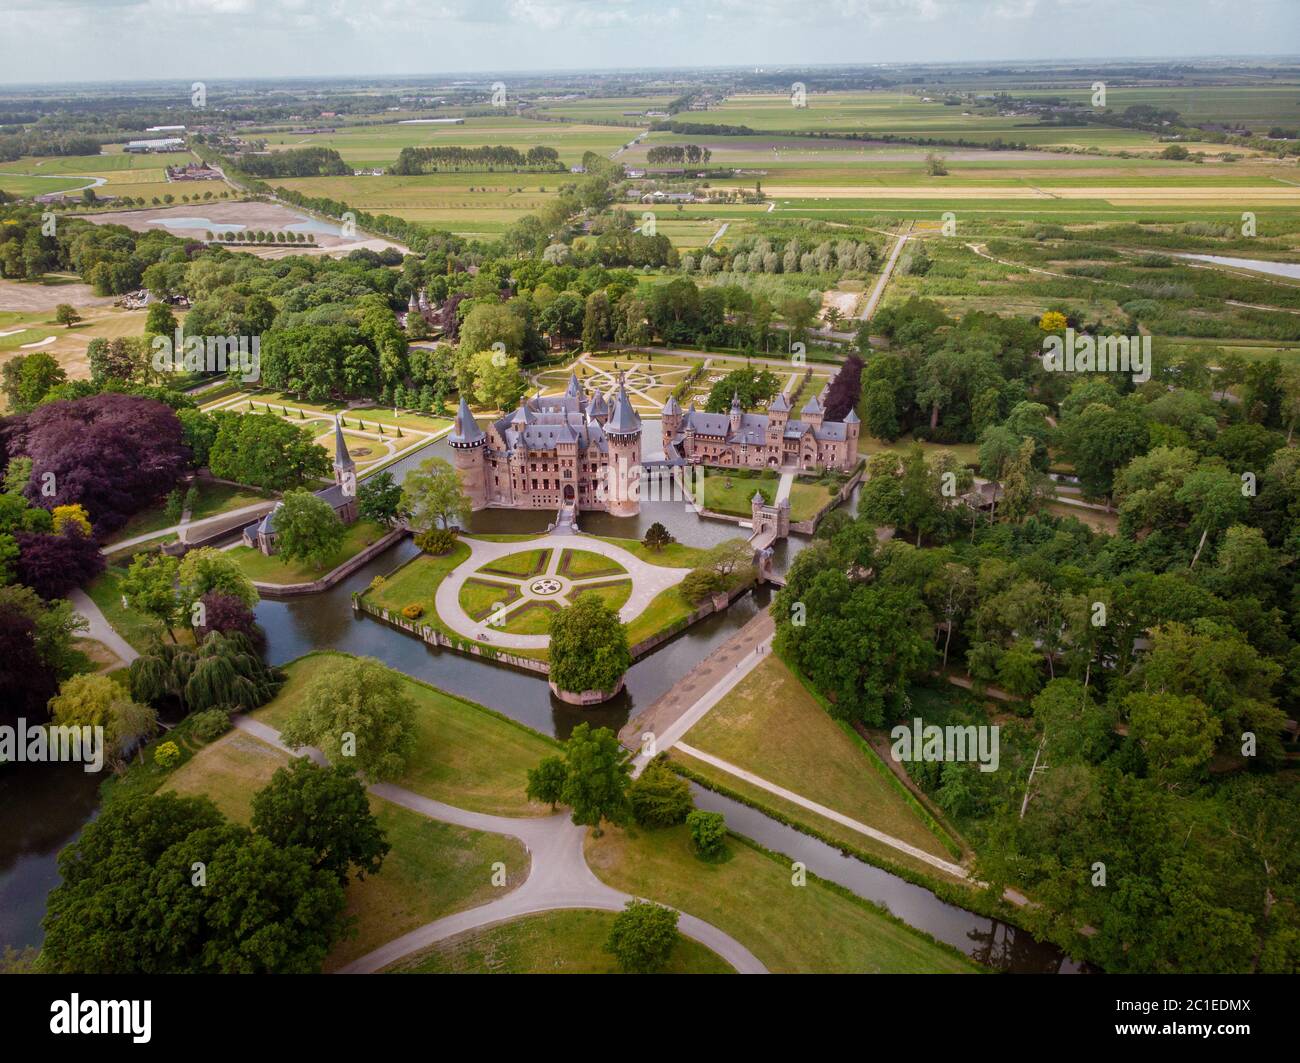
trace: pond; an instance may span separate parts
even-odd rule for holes
[[[1175,256],[1180,258],[1196,260],[1237,268],[1245,269],[1291,279],[1300,279],[1300,264],[1200,254],[1181,253]]]

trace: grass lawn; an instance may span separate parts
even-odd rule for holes
[[[704,483],[704,504],[706,508],[718,512],[749,517],[752,513],[752,500],[756,492],[761,493],[766,503],[771,504],[776,495],[780,478],[774,474],[766,474],[749,478],[736,476],[732,473],[711,469],[706,472]]]
[[[553,741],[476,705],[403,676],[403,685],[415,704],[416,749],[399,784],[428,797],[474,811],[510,816],[549,815],[550,808],[527,800],[524,792],[527,770],[557,749]],[[285,667],[290,678],[274,700],[257,711],[257,718],[278,728],[283,726],[307,682],[334,661],[346,659],[344,654],[320,653],[299,659]]]
[[[597,576],[625,574],[627,569],[612,559],[590,551],[566,549],[562,554],[557,571],[562,575],[574,579],[588,578]]]
[[[481,566],[477,571],[518,577],[523,578],[545,571],[551,553],[550,549],[534,549],[506,555]]]
[[[832,719],[783,661],[770,655],[685,734],[684,742],[754,773],[762,778],[942,858],[954,857],[910,805],[898,785],[871,751]],[[729,786],[735,778],[720,772],[717,777]],[[867,841],[866,836],[850,831],[847,837]],[[691,768],[705,767],[691,760]]]
[[[459,603],[463,611],[474,620],[481,620],[501,605],[508,605],[520,597],[519,588],[513,585],[495,583],[473,579],[467,579],[459,591]]]
[[[549,602],[533,601],[521,606],[507,615],[504,624],[499,625],[499,630],[512,634],[529,635],[544,635],[549,633],[551,618],[559,612],[560,606]]]
[[[575,602],[580,595],[587,594],[593,594],[599,597],[611,610],[618,611],[629,599],[632,589],[632,584],[630,580],[622,580],[608,583],[573,587],[568,596],[570,602]]]
[[[324,966],[332,970],[411,930],[456,911],[482,904],[521,884],[530,866],[525,848],[514,839],[437,822],[372,796],[370,805],[391,846],[380,873],[347,883],[346,914],[355,919],[354,932],[336,943]],[[207,794],[232,821],[247,822],[251,816],[252,795],[269,781],[275,770],[290,760],[285,754],[249,735],[234,731],[198,751],[158,788],[188,795]],[[507,879],[505,886],[492,886],[493,864],[499,861],[506,865]]]
[[[795,522],[809,520],[816,516],[834,497],[835,490],[815,483],[809,484],[801,483],[796,480],[791,486],[789,498],[791,509],[791,520]]]
[[[957,973],[977,970],[973,964],[869,907],[811,878],[801,888],[792,885],[790,869],[784,858],[773,858],[729,837],[727,855],[718,862],[704,862],[694,854],[686,826],[652,831],[608,828],[600,839],[588,834],[585,847],[588,862],[597,876],[615,888],[682,909],[716,926],[745,945],[774,973]]]
[[[229,554],[247,576],[254,581],[275,584],[291,584],[316,580],[328,573],[388,533],[389,529],[368,521],[359,521],[347,527],[340,547],[319,566],[301,561],[287,561],[278,555],[265,556],[260,550],[240,545],[230,550]]]
[[[443,941],[424,953],[388,970],[392,973],[483,974],[615,974],[621,972],[613,955],[603,949],[616,915],[612,912],[579,909],[547,912],[471,932]],[[682,935],[661,974],[709,974],[734,973],[729,964],[702,945]]]
[[[681,595],[679,586],[673,586],[659,593],[642,612],[627,625],[629,645],[634,645],[679,621],[684,619],[697,607],[690,603]]]
[[[697,565],[708,552],[704,549],[680,543],[669,544],[657,551],[644,546],[640,540],[605,536],[592,536],[603,541],[622,548],[644,562],[664,567],[683,568],[691,568]]]

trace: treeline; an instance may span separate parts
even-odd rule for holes
[[[8,162],[27,156],[70,156],[99,154],[103,138],[85,134],[30,131],[26,131],[15,134],[0,135],[0,161]]]
[[[685,145],[662,145],[650,148],[647,154],[647,160],[650,165],[658,165],[669,163],[707,164],[711,158],[711,149],[694,144]]]
[[[240,170],[255,177],[289,178],[351,175],[352,169],[342,158],[336,150],[322,147],[308,147],[261,155],[243,154],[236,160]]]
[[[552,172],[565,170],[556,149],[543,146],[530,147],[526,153],[512,147],[499,145],[485,146],[477,147],[447,146],[433,147],[407,147],[402,149],[397,160],[390,170],[392,175],[418,175],[446,169],[460,171],[468,169],[510,170],[528,169]]]
[[[691,136],[740,136],[757,135],[757,131],[745,126],[714,123],[689,122],[673,120],[652,122],[650,131],[662,131]]]

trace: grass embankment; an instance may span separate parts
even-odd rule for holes
[[[708,863],[695,856],[686,826],[653,831],[610,828],[599,838],[587,836],[586,859],[599,878],[616,888],[684,910],[712,924],[740,941],[774,973],[956,973],[976,971],[978,967],[951,949],[926,938],[872,906],[808,874],[806,885],[794,886],[790,867],[783,858],[763,852],[732,836],[724,859]]]
[[[524,793],[526,772],[544,757],[556,752],[553,741],[481,706],[449,694],[397,672],[416,707],[415,726],[417,744],[406,773],[397,783],[424,796],[469,810],[507,816],[549,815],[549,807],[529,801]],[[274,699],[255,713],[258,720],[278,728],[284,725],[307,683],[333,662],[347,656],[324,651],[304,657],[286,666],[288,681]]]
[[[343,540],[339,547],[319,564],[313,564],[303,561],[290,561],[277,554],[267,556],[257,549],[240,545],[227,552],[249,578],[257,582],[282,585],[311,582],[322,577],[389,533],[390,529],[369,521],[359,521],[346,528]]]
[[[857,736],[833,720],[782,660],[770,655],[686,733],[685,743],[744,769],[768,781],[945,860],[955,860],[955,854],[917,812],[916,803],[875,754]],[[902,852],[745,782],[725,771],[675,751],[692,771],[741,792],[756,805],[775,808],[783,817],[814,826],[818,833],[902,863],[909,860]],[[934,873],[930,866],[916,860],[915,867]]]
[[[618,962],[603,948],[617,913],[582,909],[543,913],[454,937],[395,967],[388,973],[484,974],[619,974]],[[735,972],[726,962],[704,946],[683,936],[675,946],[663,974],[715,974]]]

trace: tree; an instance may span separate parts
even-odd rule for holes
[[[178,574],[181,597],[186,609],[211,591],[235,597],[251,610],[258,603],[259,596],[251,581],[230,555],[209,546],[187,552],[179,565]]]
[[[271,699],[282,684],[283,675],[265,665],[258,654],[251,639],[239,631],[209,631],[195,649],[155,640],[131,665],[128,675],[132,696],[154,704],[165,698],[175,698],[185,710],[200,712],[216,707],[229,712],[253,710]]]
[[[215,415],[219,429],[208,453],[209,468],[214,476],[277,491],[282,491],[327,474],[331,465],[327,452],[315,443],[312,431],[271,414],[236,414],[218,411]]]
[[[698,853],[706,859],[716,859],[724,853],[727,830],[724,816],[720,813],[697,810],[687,815],[686,822],[693,843]]]
[[[77,525],[72,524],[61,534],[37,534],[19,533],[15,538],[19,547],[18,570],[19,580],[47,599],[61,597],[73,588],[86,585],[105,569],[105,560],[95,540],[83,534]]]
[[[300,757],[275,772],[270,782],[253,796],[251,826],[279,847],[302,846],[315,855],[313,868],[331,871],[345,884],[353,867],[359,880],[370,874],[378,874],[391,847],[370,808],[369,798],[350,765],[338,765],[328,768],[319,767],[308,758]]]
[[[55,317],[56,323],[61,324],[68,328],[74,324],[82,320],[74,307],[69,304],[61,303],[56,308]]]
[[[225,822],[209,799],[163,795],[127,795],[105,804],[103,810],[59,856],[60,883],[49,895],[41,964],[50,973],[114,974],[229,973],[311,973],[319,971],[328,952],[343,930],[344,893],[338,879],[328,871],[312,869],[312,854],[301,846],[279,847],[269,839]],[[194,880],[201,866],[203,883]]]
[[[497,351],[490,350],[470,355],[466,361],[465,372],[471,382],[469,389],[477,404],[490,408],[508,410],[516,406],[526,387],[526,380],[517,359],[503,356]]]
[[[409,514],[412,527],[418,533],[431,531],[439,527],[448,528],[466,521],[472,511],[472,503],[462,486],[458,475],[446,460],[439,458],[429,458],[407,474],[403,482],[401,492],[401,509]]]
[[[84,674],[70,677],[61,684],[58,695],[50,701],[50,711],[54,723],[58,726],[103,728],[105,755],[110,762],[119,762],[141,740],[152,734],[157,726],[157,714],[151,707],[133,701],[123,687],[106,675]]]
[[[403,513],[402,506],[402,488],[394,479],[390,472],[383,472],[366,479],[359,484],[357,493],[358,511],[362,518],[387,527],[391,526]]]
[[[663,548],[676,542],[675,537],[671,535],[663,524],[657,521],[650,525],[645,534],[642,541],[643,545],[657,553],[661,552]]]
[[[614,920],[604,949],[615,956],[622,970],[628,973],[650,974],[661,970],[667,963],[680,936],[677,927],[679,913],[672,909],[647,901],[631,900]]]
[[[640,776],[631,782],[628,793],[633,817],[639,826],[648,828],[673,826],[683,823],[694,808],[693,800],[686,780],[677,775],[661,759],[654,759],[647,765]]]
[[[1192,780],[1201,774],[1212,755],[1221,732],[1221,725],[1207,706],[1196,697],[1166,693],[1138,693],[1124,698],[1123,709],[1128,717],[1132,736],[1144,751],[1153,777],[1172,788]]]
[[[121,589],[131,607],[159,621],[175,643],[176,639],[174,628],[178,623],[183,603],[177,585],[177,576],[180,566],[179,559],[161,553],[136,555],[121,583]]]
[[[34,409],[48,392],[67,381],[66,372],[49,353],[39,351],[29,355],[16,355],[3,366],[3,389],[13,411],[24,412]]]
[[[596,595],[582,594],[573,605],[552,616],[550,624],[550,680],[558,689],[575,693],[594,690],[608,693],[616,689],[631,663],[626,630],[615,611]]]
[[[345,527],[332,506],[319,496],[305,489],[286,491],[277,509],[275,519],[277,552],[285,559],[302,561],[319,569],[339,552],[345,536]]]
[[[614,732],[607,728],[592,730],[589,724],[583,723],[575,727],[565,745],[566,777],[560,800],[571,808],[573,824],[593,827],[597,836],[601,834],[601,824],[605,821],[616,824],[626,823],[630,813],[627,790],[630,771],[630,756],[618,741]]]
[[[282,740],[291,747],[317,746],[333,764],[352,763],[363,777],[372,781],[400,778],[415,747],[414,718],[415,707],[399,674],[372,658],[332,658],[304,688],[300,701],[282,730]]]
[[[550,804],[553,812],[561,799],[568,772],[567,763],[563,756],[557,755],[543,758],[536,767],[528,770],[527,779],[526,796],[531,800]]]

